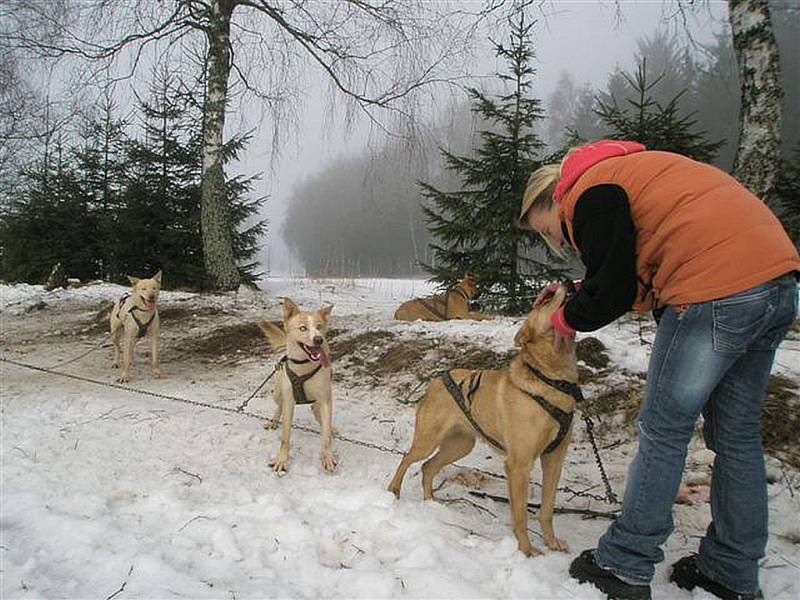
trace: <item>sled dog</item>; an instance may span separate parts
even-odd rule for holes
[[[161,284],[161,271],[159,270],[152,278],[144,279],[128,276],[132,288],[113,305],[109,318],[111,338],[114,348],[113,368],[120,367],[120,352],[122,356],[122,370],[118,382],[129,382],[135,344],[142,337],[148,337],[150,342],[152,373],[159,379],[162,375],[159,363],[159,340],[160,322],[157,307],[157,302]]]
[[[331,451],[332,434],[332,372],[329,346],[326,338],[329,318],[333,306],[326,306],[311,312],[301,311],[291,299],[285,297],[283,308],[283,328],[267,321],[260,321],[259,326],[275,351],[284,353],[274,379],[273,393],[276,409],[273,417],[264,424],[265,429],[276,429],[282,420],[281,442],[278,454],[270,466],[278,475],[286,473],[290,446],[291,425],[296,404],[311,404],[314,416],[321,427],[322,445],[321,457],[323,468],[331,473],[337,464]]]
[[[476,283],[474,277],[467,273],[458,284],[444,293],[422,298],[418,298],[407,301],[400,305],[394,315],[395,320],[412,321],[416,320],[437,321],[443,321],[451,319],[459,319],[482,320],[491,319],[490,316],[470,310],[469,302],[476,292]]]
[[[507,368],[499,370],[478,370],[454,369],[432,379],[417,409],[412,446],[402,459],[388,488],[399,498],[403,478],[410,464],[428,458],[422,467],[422,487],[425,500],[433,499],[433,479],[442,468],[465,456],[473,449],[476,437],[480,436],[504,454],[513,531],[520,551],[528,557],[542,552],[531,544],[527,530],[527,508],[530,472],[538,457],[542,467],[542,493],[539,519],[545,544],[552,550],[567,551],[567,544],[554,534],[553,515],[556,491],[572,431],[572,414],[580,392],[577,386],[577,369],[574,345],[559,353],[554,352],[552,328],[544,332],[550,315],[564,302],[567,291],[562,285],[550,300],[531,310],[514,339],[519,350]]]

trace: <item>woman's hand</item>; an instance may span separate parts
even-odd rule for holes
[[[560,282],[553,282],[544,287],[536,297],[533,303],[533,308],[537,307],[549,300],[555,293],[560,286]]]
[[[568,297],[578,291],[581,285],[581,281],[574,281],[566,280],[562,282],[551,282],[542,289],[536,297],[532,306],[535,308],[549,300],[556,292],[561,285],[567,285],[567,293]]]

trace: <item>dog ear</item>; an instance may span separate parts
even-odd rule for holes
[[[300,312],[299,307],[289,298],[285,296],[283,307],[284,318],[284,322],[286,322],[294,315]]]
[[[136,286],[140,280],[140,278],[129,276],[127,276],[127,277],[129,281],[132,286]]]
[[[159,285],[161,284],[162,276],[162,272],[160,269],[153,277],[153,278]]]
[[[285,345],[285,332],[278,326],[265,320],[262,320],[257,324],[267,338],[274,351],[275,350],[282,349]]]
[[[534,335],[534,330],[526,319],[525,321],[515,335],[514,340],[515,346],[520,347],[524,346],[526,342],[530,341]]]
[[[329,305],[321,308],[318,311],[322,317],[326,320],[328,319],[334,306],[335,305]]]

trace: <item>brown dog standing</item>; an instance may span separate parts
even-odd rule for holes
[[[328,319],[333,307],[327,306],[312,312],[301,311],[291,299],[285,297],[283,309],[284,315],[283,328],[263,320],[259,325],[275,351],[285,351],[285,359],[277,372],[274,384],[274,399],[277,405],[273,418],[264,425],[266,429],[276,429],[282,418],[282,431],[280,447],[277,457],[270,465],[277,474],[285,474],[290,447],[291,427],[295,405],[301,403],[310,403],[315,417],[321,427],[322,443],[321,463],[326,471],[332,472],[336,465],[331,449],[333,431],[332,426],[332,372],[327,335]]]
[[[413,444],[401,461],[388,489],[398,497],[405,472],[412,463],[428,458],[421,469],[424,499],[433,499],[433,478],[445,466],[467,455],[474,447],[476,436],[481,435],[504,452],[513,530],[520,551],[529,556],[542,553],[530,543],[527,531],[527,508],[530,472],[536,459],[540,458],[542,469],[542,495],[539,519],[545,543],[552,550],[567,551],[567,544],[555,536],[552,522],[556,492],[571,434],[575,397],[544,382],[541,376],[575,385],[577,381],[577,367],[574,347],[563,353],[554,352],[552,330],[543,333],[550,316],[564,301],[566,290],[562,285],[550,300],[532,310],[515,336],[515,343],[520,349],[507,369],[474,371],[458,369],[449,372],[466,409],[462,410],[441,376],[430,381],[425,395],[417,409]]]
[[[160,324],[157,303],[161,282],[161,271],[158,271],[152,278],[144,279],[128,276],[132,289],[115,303],[110,314],[110,327],[111,339],[114,346],[114,357],[111,368],[119,368],[120,351],[122,355],[122,372],[117,381],[128,382],[130,378],[130,370],[133,360],[134,347],[138,339],[147,336],[150,342],[152,371],[155,377],[160,378],[162,374],[159,364],[159,336]]]

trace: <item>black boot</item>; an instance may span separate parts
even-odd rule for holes
[[[570,575],[581,583],[588,582],[607,594],[608,598],[618,600],[651,600],[651,591],[649,585],[635,585],[624,582],[614,575],[611,571],[601,568],[596,564],[594,556],[594,549],[583,551],[571,564],[569,570]]]
[[[763,600],[763,595],[760,590],[749,593],[738,593],[710,579],[698,570],[697,563],[697,555],[693,554],[682,558],[672,565],[672,572],[669,579],[682,589],[690,590],[699,587],[724,600]]]

